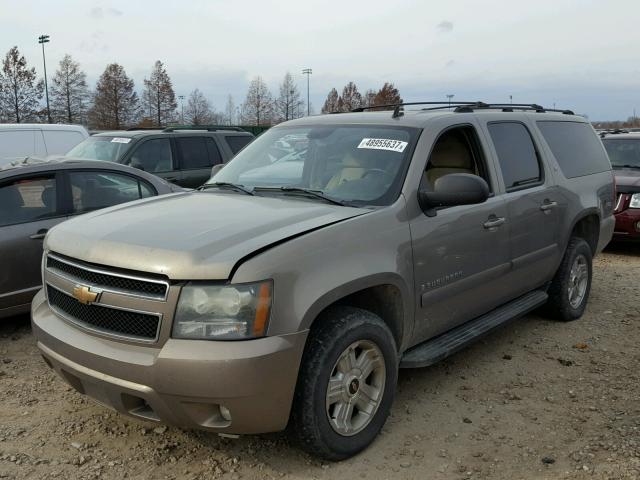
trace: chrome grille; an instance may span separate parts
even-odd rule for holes
[[[131,295],[135,295],[155,299],[166,299],[168,288],[168,282],[160,279],[141,278],[109,269],[105,269],[75,261],[48,254],[46,268],[53,273],[65,277],[72,281],[98,287],[103,290],[108,290]]]
[[[160,322],[160,316],[94,304],[84,305],[74,298],[47,284],[47,295],[50,306],[60,314],[69,320],[85,328],[112,335],[129,337],[146,341],[152,341],[157,339]]]

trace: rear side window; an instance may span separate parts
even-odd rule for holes
[[[610,170],[610,162],[596,134],[589,124],[577,122],[538,121],[537,125],[558,163],[565,177],[570,178],[578,177]]]
[[[211,166],[209,159],[209,155],[206,143],[206,137],[178,137],[175,139],[182,156],[182,169],[192,169],[205,168]]]
[[[536,185],[542,181],[542,174],[536,150],[529,131],[523,124],[514,122],[498,122],[487,125],[496,150],[501,169],[505,187],[509,191]]]
[[[56,216],[57,211],[56,200],[56,182],[54,176],[46,176],[19,180],[0,186],[0,226],[37,221]]]
[[[69,176],[72,192],[74,213],[81,213],[151,196],[154,194],[146,184],[133,177],[110,172],[92,171],[90,172],[71,172]]]
[[[71,149],[84,140],[84,136],[80,133],[76,131],[54,130],[48,130],[44,129],[43,133],[46,145],[47,153],[51,155],[57,154],[62,155],[67,153]]]
[[[35,153],[35,138],[33,130],[9,130],[7,131],[0,131],[0,164],[9,162],[2,162],[2,159],[12,160],[32,155]]]
[[[169,137],[161,139],[152,139],[145,141],[135,150],[128,163],[132,166],[151,173],[164,172],[173,170],[172,150]]]
[[[231,150],[234,155],[250,142],[254,138],[247,135],[242,136],[225,136],[225,139]]]

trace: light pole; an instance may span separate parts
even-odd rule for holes
[[[513,101],[513,96],[511,95],[509,95],[510,102],[512,105]]]
[[[184,104],[183,106],[184,95],[179,95],[178,98],[180,99],[181,103],[181,122],[183,126],[184,124]]]
[[[45,87],[46,97],[47,109],[47,113],[48,123],[52,123],[49,100],[48,91],[48,84],[47,79],[46,64],[44,44],[49,42],[49,35],[41,35],[38,39],[38,43],[42,45],[43,61],[44,67]]]
[[[446,96],[448,99],[448,106],[451,107],[451,102],[452,98],[456,95],[452,94],[447,94]]]
[[[306,68],[302,70],[302,74],[308,75],[307,76],[307,116],[311,115],[310,114],[310,110],[309,89],[309,80],[310,76],[312,73],[312,69],[310,68]]]

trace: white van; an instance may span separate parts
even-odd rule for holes
[[[84,127],[76,125],[48,124],[0,124],[0,166],[30,156],[45,158],[50,155],[65,155],[71,148],[90,136]]]

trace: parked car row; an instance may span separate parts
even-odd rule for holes
[[[236,153],[254,139],[253,135],[239,128],[231,127],[195,127],[191,129],[177,128],[134,130],[119,132],[106,132],[93,135],[67,152],[66,157],[94,160],[109,161],[131,166],[156,175],[178,185],[189,188],[199,187],[210,178],[212,166],[228,162]]]
[[[399,368],[415,368],[433,364],[499,326],[534,309],[543,307],[549,316],[565,321],[578,319],[586,308],[592,280],[592,260],[612,238],[616,200],[613,177],[606,150],[588,121],[567,111],[548,111],[538,105],[492,105],[461,102],[450,109],[375,111],[308,117],[279,124],[253,141],[200,188],[132,203],[72,218],[50,230],[44,241],[43,288],[32,301],[32,326],[45,362],[78,391],[118,411],[140,419],[227,434],[245,434],[282,430],[289,424],[305,450],[332,461],[346,458],[369,446],[383,426],[393,402]],[[182,131],[172,137],[164,151],[179,156]],[[110,136],[109,145],[130,138]],[[121,153],[133,163],[134,149]]]

